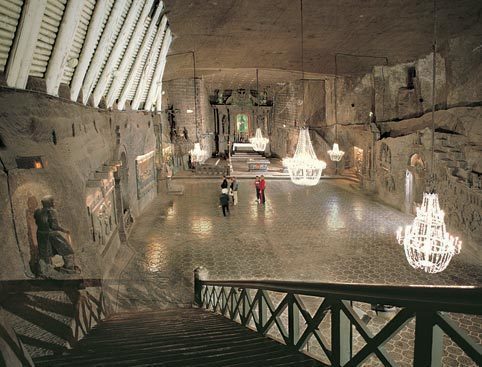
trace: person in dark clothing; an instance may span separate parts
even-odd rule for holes
[[[223,181],[221,185],[222,190],[223,189],[227,189],[228,187],[228,182],[226,176],[223,176]]]
[[[256,194],[256,199],[257,197],[256,202],[259,203],[260,201],[260,195],[259,186],[260,182],[259,180],[259,176],[256,176],[254,186],[255,184]]]
[[[220,197],[220,203],[222,207],[223,215],[225,217],[227,212],[229,215],[229,199],[228,190],[227,188],[223,188]]]

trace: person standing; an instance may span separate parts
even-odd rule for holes
[[[227,188],[223,188],[220,197],[220,203],[222,207],[223,215],[225,217],[227,212],[229,215],[229,199],[228,190]]]
[[[239,185],[237,179],[236,181],[236,177],[232,177],[232,179],[230,187],[231,196],[233,197],[233,204],[236,205],[237,205],[238,201],[238,189]]]
[[[265,190],[266,192],[266,182],[263,175],[261,175],[259,183],[259,191],[260,203],[264,205],[266,201]]]
[[[227,179],[225,175],[223,175],[223,181],[221,185],[221,189],[227,189],[228,187],[228,183]]]
[[[256,194],[256,202],[259,203],[260,203],[260,196],[259,185],[260,183],[259,176],[256,176],[254,186],[255,184]]]

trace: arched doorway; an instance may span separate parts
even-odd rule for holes
[[[416,154],[411,155],[409,159],[406,175],[405,188],[405,208],[407,213],[415,213],[415,208],[417,205],[422,203],[424,188],[425,190],[425,162],[420,154],[414,153]],[[410,197],[406,196],[410,193]]]

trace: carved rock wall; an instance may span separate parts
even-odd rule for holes
[[[102,255],[108,251],[106,242],[102,248],[93,238],[91,217],[86,202],[88,186],[92,181],[98,181],[105,176],[105,165],[114,161],[120,161],[123,154],[125,160],[123,168],[126,174],[123,190],[130,203],[129,209],[135,218],[156,194],[155,184],[141,199],[137,196],[136,157],[155,150],[155,139],[152,127],[160,117],[142,112],[110,112],[87,107],[41,94],[3,89],[0,93],[0,108],[1,113],[0,135],[5,147],[0,151],[0,155],[9,173],[10,196],[12,200],[16,229],[8,215],[10,207],[6,190],[6,176],[2,175],[0,181],[1,199],[2,223],[2,250],[6,264],[0,268],[0,279],[20,279],[32,274],[29,264],[31,257],[31,248],[36,242],[36,228],[31,216],[35,207],[41,207],[40,199],[46,195],[54,195],[61,225],[71,231],[71,237],[77,261],[82,269],[82,277],[100,277],[102,273]],[[40,169],[18,169],[18,157],[40,157],[43,165]],[[17,247],[11,233],[16,232],[19,243]],[[113,222],[110,231],[116,232]],[[24,266],[18,266],[19,260]]]
[[[189,145],[185,150],[192,149],[194,144],[197,140],[194,95],[194,89],[193,78],[189,79],[179,79],[168,81],[163,83],[163,89],[165,92],[163,99],[163,106],[172,105],[174,109],[177,132],[178,136],[183,136],[184,127],[187,130]],[[197,133],[200,139],[203,143],[203,148],[208,149],[211,153],[213,150],[213,135],[206,136],[206,133],[210,133],[214,131],[214,115],[209,100],[209,96],[202,79],[196,79],[197,109]]]

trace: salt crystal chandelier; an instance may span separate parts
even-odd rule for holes
[[[197,163],[204,163],[208,157],[207,151],[203,149],[201,149],[200,143],[195,143],[194,145],[194,149],[190,150],[191,160],[192,162]]]
[[[201,144],[199,142],[199,134],[197,114],[197,98],[196,75],[196,60],[194,51],[192,52],[193,58],[193,79],[194,101],[194,115],[196,130],[196,137],[197,141],[194,145],[194,149],[190,150],[191,160],[194,163],[202,164],[207,160],[208,156],[207,151],[201,148]]]
[[[250,143],[253,145],[253,149],[256,151],[264,152],[269,141],[269,139],[262,136],[261,128],[257,128],[256,130],[255,137],[249,139]]]
[[[433,191],[434,181],[434,157],[435,111],[435,92],[436,70],[436,8],[434,0],[433,14],[434,22],[432,84],[432,140],[430,185],[432,189],[431,193],[424,192],[422,206],[416,210],[416,217],[412,225],[408,225],[404,229],[400,227],[397,232],[397,239],[400,245],[403,245],[406,257],[409,263],[413,268],[422,270],[428,273],[439,273],[446,269],[454,255],[459,253],[461,248],[461,241],[456,237],[452,237],[446,230],[444,219],[445,214],[440,208],[438,195]]]
[[[322,172],[322,170],[326,168],[326,164],[324,161],[318,160],[313,148],[308,128],[302,128],[300,131],[296,150],[294,156],[291,158],[283,158],[283,164],[288,170],[291,180],[294,184],[306,186],[313,186],[319,183]],[[300,0],[300,12],[301,34],[301,56],[302,84],[303,96],[302,119],[304,123],[304,83],[303,48],[303,11],[302,0]]]
[[[292,158],[287,158],[283,159],[283,163],[288,169],[291,181],[295,184],[306,186],[313,186],[319,183],[322,172],[326,167],[326,163],[324,161],[318,160],[314,151],[311,141],[308,129],[304,128],[300,130],[296,151]]]
[[[261,129],[258,127],[256,130],[255,136],[249,139],[250,143],[252,144],[255,151],[264,152],[266,148],[266,146],[269,142],[269,138],[264,138],[262,135]],[[256,112],[256,122],[257,120],[259,115],[258,110],[259,112],[259,88],[258,69],[256,69],[257,96],[258,96]]]
[[[333,144],[333,148],[332,150],[328,150],[328,154],[329,154],[331,160],[337,162],[341,160],[344,154],[344,151],[339,150],[339,145],[336,143]]]
[[[417,214],[413,224],[405,227],[403,234],[403,229],[399,228],[397,232],[397,239],[402,246],[403,244],[406,257],[409,263],[413,268],[420,269],[428,273],[437,273],[446,269],[454,255],[460,253],[461,243],[457,237],[452,237],[446,230],[444,219],[445,213],[440,209],[438,195],[434,193],[424,193],[423,198],[422,206],[417,209]]]
[[[336,142],[337,138],[338,138],[337,133],[337,128],[338,124],[337,119],[337,98],[336,87],[337,69],[338,69],[337,65],[337,61],[336,54],[335,55],[335,69],[334,90],[334,98],[335,96],[334,103],[335,111],[334,115],[335,119],[335,139],[332,150],[328,150],[327,152],[330,157],[331,160],[335,162],[339,162],[342,158],[344,155],[344,151],[339,151],[339,146]]]

